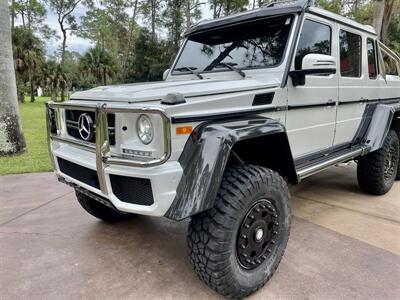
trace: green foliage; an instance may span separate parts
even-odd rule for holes
[[[362,24],[372,24],[373,22],[374,6],[374,2],[372,1],[361,6],[356,10],[352,11],[349,16],[351,18]]]
[[[393,50],[400,56],[400,1],[398,1],[397,6],[397,8],[392,15],[390,24],[389,25],[388,33],[389,47]]]
[[[128,70],[126,81],[128,82],[161,80],[163,71],[167,69],[171,62],[171,57],[168,50],[168,44],[164,41],[156,41],[152,39],[152,35],[150,31],[142,28],[136,41],[134,47],[136,50],[132,56],[128,60]]]
[[[109,4],[106,8],[101,8],[95,7],[88,10],[85,16],[82,17],[78,35],[84,38],[86,38],[115,54],[122,53],[126,46],[126,42],[129,32],[129,16],[126,12],[127,7],[126,3],[118,5],[114,1],[113,5]]]
[[[83,76],[87,78],[88,76],[93,75],[96,79],[96,85],[107,85],[108,79],[112,79],[118,71],[118,67],[113,56],[106,50],[98,45],[96,47],[90,48],[80,60],[79,63],[81,72]]]
[[[210,6],[213,11],[213,14],[214,18],[225,16],[234,13],[246,10],[249,4],[249,0],[209,0],[209,2]]]
[[[55,34],[55,31],[51,29],[46,23],[45,25],[46,9],[44,3],[40,0],[14,0],[10,6],[10,10],[11,14],[20,19],[22,23],[22,27],[42,36],[43,38],[48,39]]]
[[[57,89],[61,86],[68,80],[67,76],[64,72],[60,64],[56,62],[54,58],[49,58],[45,63],[42,69],[41,76],[40,75],[41,80],[41,84],[45,89],[45,94],[51,96],[51,101],[57,101]]]
[[[27,84],[30,86],[31,102],[35,101],[34,94],[35,86],[39,79],[37,74],[40,73],[44,62],[44,44],[39,38],[34,35],[32,31],[21,26],[19,26],[14,28],[12,39],[13,41],[13,54],[15,65],[17,83],[20,90],[24,90],[23,86]]]
[[[337,14],[341,14],[342,8],[342,1],[340,0],[317,0],[316,3],[317,6],[329,11],[333,12]]]

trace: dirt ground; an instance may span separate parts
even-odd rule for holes
[[[114,225],[105,224],[88,215],[79,207],[71,188],[57,182],[52,172],[35,174],[0,177],[0,299],[213,299],[221,298],[201,282],[192,271],[186,253],[186,235],[187,221],[177,223],[166,219],[137,216],[131,220]],[[293,213],[293,223],[290,241],[284,258],[275,275],[265,287],[249,298],[251,299],[400,299],[400,182],[397,182],[390,193],[381,197],[375,197],[364,194],[358,190],[354,165],[333,168],[306,180],[299,185],[291,188]]]

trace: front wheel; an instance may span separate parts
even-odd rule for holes
[[[205,283],[222,295],[233,298],[243,298],[258,290],[271,278],[278,266],[284,253],[288,241],[290,229],[290,214],[289,191],[286,183],[280,175],[271,170],[261,167],[249,165],[240,165],[228,168],[225,174],[213,208],[193,217],[189,226],[188,241],[189,256],[194,270]]]

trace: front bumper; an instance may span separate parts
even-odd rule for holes
[[[106,107],[105,105],[89,106],[50,103],[47,109],[47,114],[49,138],[49,149],[55,172],[61,181],[76,185],[101,197],[108,199],[116,209],[124,212],[155,216],[164,216],[175,198],[176,194],[176,189],[182,176],[183,169],[177,161],[168,161],[171,152],[170,131],[169,120],[162,111],[155,109],[149,109],[118,107]],[[107,116],[108,112],[150,112],[160,114],[164,121],[165,151],[164,155],[158,159],[147,161],[135,161],[118,157],[113,157],[110,150],[107,122]],[[55,115],[56,128],[61,128],[63,122],[61,113],[63,109],[70,109],[96,111],[96,145],[62,137],[53,131],[50,116],[50,109]],[[141,201],[144,197],[152,202],[143,205]],[[115,182],[115,178],[119,179],[118,185]],[[136,191],[136,185],[140,190]]]
[[[90,184],[86,184],[62,172],[58,163],[60,158],[96,172],[96,161],[95,154],[69,145],[58,142],[52,142],[53,149],[52,154],[55,164],[55,171],[58,177],[62,178],[68,183],[72,183],[100,196],[107,199],[120,211],[139,214],[155,216],[164,216],[175,198],[176,194],[176,190],[182,175],[182,166],[177,162],[167,162],[162,165],[146,168],[131,167],[116,165],[109,165],[104,168],[104,176],[107,194],[103,192],[99,189]],[[122,201],[116,196],[117,192],[113,190],[110,177],[116,175],[131,178],[149,179],[151,187],[154,203],[149,206],[133,204]],[[134,193],[131,198],[138,197]]]

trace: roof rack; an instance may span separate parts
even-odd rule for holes
[[[208,20],[202,21],[190,28],[184,35],[187,36],[194,33],[198,33],[213,28],[227,26],[241,22],[245,22],[249,20],[253,20],[265,18],[275,16],[293,13],[298,13],[303,12],[309,8],[309,7],[314,5],[314,0],[284,0],[270,3],[258,9],[246,11],[236,14],[212,20]]]
[[[275,1],[268,4],[261,6],[264,7],[268,8],[271,7],[284,7],[288,6],[299,5],[303,7],[303,9],[305,9],[311,6],[314,6],[314,0],[284,0],[280,1]]]

